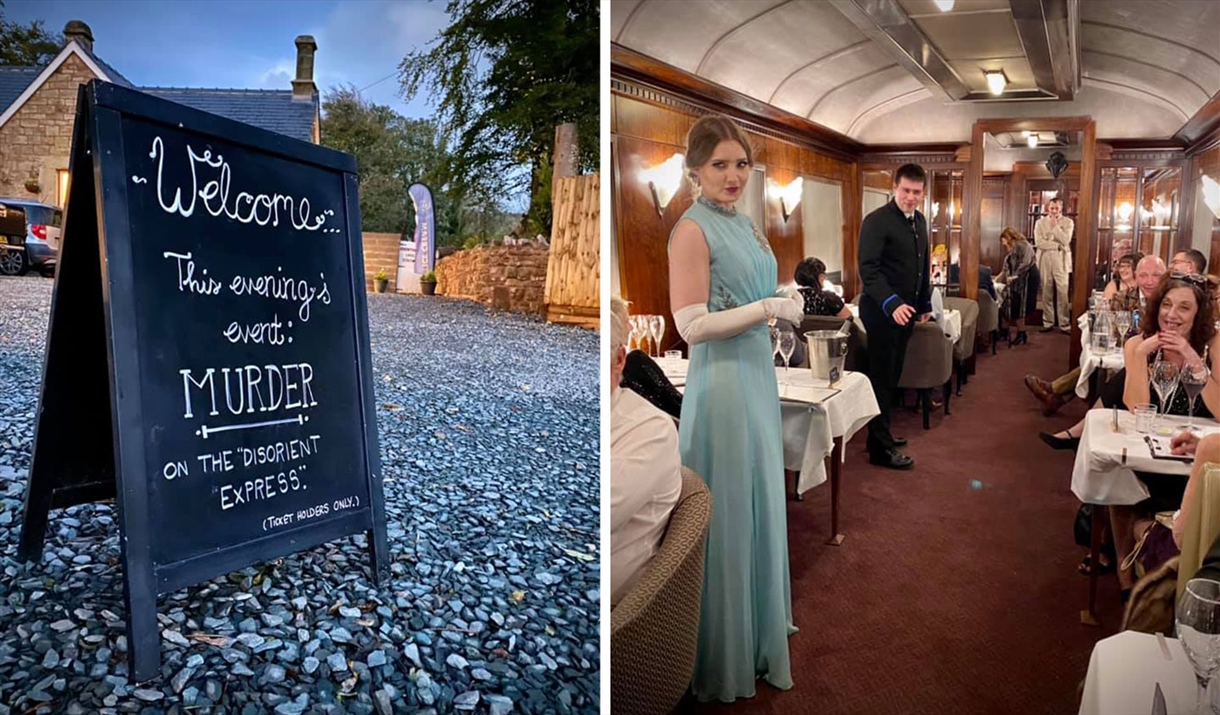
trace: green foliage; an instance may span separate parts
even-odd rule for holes
[[[434,95],[441,122],[455,132],[449,173],[460,196],[504,196],[530,189],[530,207],[522,222],[525,234],[550,233],[550,178],[555,127],[568,121],[577,123],[579,170],[596,170],[599,160],[599,0],[449,0],[446,10],[454,22],[442,31],[427,51],[408,54],[400,65],[400,80],[407,99],[423,94]]]
[[[383,280],[388,280],[389,275],[385,269],[381,269],[374,276],[374,280],[382,281]]]
[[[429,271],[423,275],[420,280],[421,283],[436,283],[437,279],[434,271]]]
[[[462,249],[472,249],[483,245],[485,241],[482,237],[471,235],[473,236],[468,236],[462,244]]]
[[[360,180],[360,198],[363,230],[411,235],[414,231],[414,210],[406,189],[414,182],[423,182],[432,189],[437,223],[438,244],[457,236],[458,226],[449,220],[458,205],[446,192],[446,172],[449,162],[443,138],[432,121],[407,119],[388,107],[365,101],[352,86],[330,89],[323,98],[322,145],[352,154],[356,158]]]
[[[0,65],[33,66],[41,66],[50,62],[63,47],[64,39],[59,33],[49,33],[44,29],[42,21],[33,21],[28,26],[5,20],[0,11]],[[1,9],[4,2],[0,2]]]

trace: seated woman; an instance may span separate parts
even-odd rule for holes
[[[1171,362],[1182,370],[1210,363],[1210,356],[1220,351],[1220,335],[1216,330],[1214,305],[1211,299],[1211,287],[1204,276],[1170,273],[1163,277],[1148,302],[1149,319],[1141,320],[1141,332],[1124,343],[1125,380],[1123,401],[1128,407],[1150,402],[1150,367],[1157,359]],[[1110,506],[1111,529],[1114,535],[1118,560],[1121,564],[1134,548],[1134,528],[1137,517],[1161,511],[1173,511],[1181,505],[1187,482],[1182,477],[1135,472],[1148,489],[1149,499],[1135,506]],[[1220,413],[1220,376],[1212,375],[1200,395],[1202,405],[1196,406],[1195,413],[1207,417]],[[1184,416],[1188,414],[1189,401],[1184,390],[1177,390],[1160,411],[1164,414]],[[1133,584],[1131,569],[1119,569],[1119,581],[1125,598]]]
[[[1135,278],[1135,268],[1143,256],[1138,253],[1131,253],[1121,257],[1118,261],[1113,280],[1107,282],[1104,292],[1104,298],[1113,305],[1129,302],[1131,297],[1138,301],[1138,289]],[[1120,306],[1113,309],[1130,309],[1130,307]]]
[[[796,268],[794,279],[799,286],[798,291],[804,300],[804,315],[829,316],[847,318],[851,316],[850,311],[839,296],[830,291],[823,290],[823,285],[826,279],[826,267],[824,262],[818,258],[810,257],[803,260]]]

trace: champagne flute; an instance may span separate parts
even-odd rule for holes
[[[1128,333],[1132,325],[1132,313],[1129,311],[1118,311],[1114,314],[1116,327],[1118,334],[1118,343],[1117,347],[1121,350],[1122,346],[1125,342]]]
[[[628,315],[629,331],[629,352],[639,348],[639,338],[640,334],[639,315]]]
[[[789,360],[795,348],[796,338],[795,333],[791,331],[781,331],[778,340],[780,353],[784,361],[784,377],[783,384],[789,384],[788,379]]]
[[[1187,395],[1189,402],[1189,413],[1187,430],[1192,431],[1194,427],[1193,418],[1193,413],[1196,405],[1197,399],[1205,387],[1210,377],[1210,371],[1205,364],[1201,363],[1196,366],[1182,368],[1180,375],[1180,383]]]
[[[1177,635],[1184,650],[1193,667],[1199,688],[1197,698],[1196,713],[1211,713],[1210,705],[1207,701],[1207,687],[1211,677],[1220,667],[1220,582],[1195,578],[1188,582],[1178,603],[1175,618]]]
[[[772,323],[769,327],[769,333],[772,350],[772,363],[774,367],[775,360],[779,353],[779,329]]]
[[[1169,400],[1177,388],[1180,377],[1179,367],[1173,363],[1158,356],[1151,368],[1150,375],[1153,386],[1158,396],[1160,405],[1160,413],[1167,416],[1169,408]]]
[[[661,357],[663,353],[661,342],[664,336],[666,323],[665,319],[663,315],[657,315],[652,326],[655,332],[654,333],[657,343],[657,358]]]
[[[650,315],[648,322],[648,329],[651,336],[653,344],[657,352],[657,357],[660,357],[661,352],[660,341],[663,331],[661,315]]]

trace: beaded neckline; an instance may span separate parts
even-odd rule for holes
[[[734,217],[738,215],[736,208],[726,208],[719,204],[700,195],[696,201],[701,204],[717,213],[727,217]]]

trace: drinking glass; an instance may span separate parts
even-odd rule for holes
[[[640,315],[628,315],[629,329],[629,351],[641,348],[639,339],[641,335],[640,319]]]
[[[1167,360],[1158,358],[1152,365],[1150,372],[1151,382],[1159,398],[1160,412],[1162,416],[1167,415],[1169,407],[1169,400],[1177,388],[1180,376],[1180,371],[1177,365]]]
[[[1210,377],[1210,371],[1203,363],[1195,367],[1187,367],[1181,370],[1179,381],[1186,393],[1189,401],[1189,413],[1187,429],[1193,431],[1193,413],[1197,399],[1205,387]]]
[[[1133,410],[1136,420],[1135,427],[1137,432],[1141,434],[1151,434],[1154,430],[1154,424],[1157,411],[1157,406],[1151,403],[1142,403],[1134,406]]]
[[[774,364],[775,359],[779,352],[779,338],[780,330],[774,325],[769,325],[769,333],[772,350],[772,363]]]
[[[1184,650],[1193,667],[1199,687],[1195,713],[1211,713],[1207,697],[1207,686],[1211,677],[1220,667],[1220,582],[1204,579],[1190,579],[1178,603],[1175,617],[1177,635]]]
[[[677,350],[668,350],[664,352],[664,357],[668,360],[682,360],[682,355],[681,351]]]
[[[1114,314],[1115,324],[1118,334],[1118,346],[1120,350],[1132,325],[1132,315],[1130,311],[1119,311]]]
[[[653,316],[653,321],[650,326],[656,342],[657,348],[657,356],[661,357],[661,340],[663,339],[665,331],[665,320],[663,315]]]
[[[653,315],[648,315],[644,326],[646,336],[650,337],[651,341],[651,345],[656,351],[658,357],[660,353],[656,327],[656,322],[659,316]],[[652,356],[652,351],[650,350],[649,355]]]
[[[784,375],[783,384],[788,384],[788,374],[789,362],[791,355],[795,349],[796,339],[795,333],[790,331],[781,331],[778,340],[780,353],[783,357],[785,370]]]

